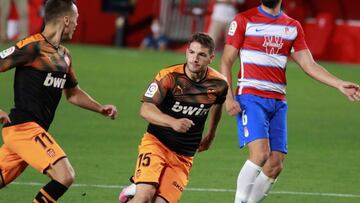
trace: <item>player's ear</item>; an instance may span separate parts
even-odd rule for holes
[[[63,19],[65,26],[68,26],[70,22],[70,17],[68,16],[64,16]]]
[[[215,53],[212,53],[210,56],[210,64],[212,62],[215,57]]]

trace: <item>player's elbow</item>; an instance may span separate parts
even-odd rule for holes
[[[73,96],[68,96],[66,97],[68,102],[72,104],[75,104],[76,102],[76,98]]]
[[[78,99],[77,94],[78,96],[78,92],[79,93],[77,88],[68,88],[70,89],[66,89],[65,88],[64,93],[68,102],[72,104],[76,104]]]
[[[147,120],[148,116],[148,112],[145,110],[144,106],[142,106],[139,113],[142,118],[146,120]]]
[[[65,94],[66,96],[67,101],[72,104],[76,105],[78,102],[78,98],[75,94],[71,94],[69,93],[70,94]]]
[[[150,114],[144,111],[140,111],[140,114],[141,118],[150,123],[154,120],[150,118],[152,117],[149,115]]]

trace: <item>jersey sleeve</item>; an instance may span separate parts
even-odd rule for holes
[[[223,104],[225,102],[228,90],[228,86],[226,81],[223,89],[219,94],[215,102],[215,104]]]
[[[240,50],[242,46],[244,41],[245,36],[246,24],[245,20],[243,16],[239,14],[235,18],[230,24],[229,28],[225,42],[227,43],[225,44],[231,45],[236,48]]]
[[[67,49],[66,54],[65,60],[68,60],[69,66],[68,72],[66,73],[67,77],[66,77],[67,79],[65,83],[64,89],[65,87],[65,89],[69,88],[72,88],[78,85],[78,83],[75,72],[72,65],[72,60],[71,55],[70,55],[68,50]]]
[[[32,43],[27,45],[20,48],[16,45],[6,49],[0,52],[0,72],[3,72],[19,66],[25,66],[30,65],[39,52],[39,48],[38,48],[36,43]]]
[[[143,94],[142,102],[147,102],[152,103],[156,105],[160,105],[166,96],[173,86],[174,82],[174,80],[171,74],[162,75],[160,71],[155,78],[149,86],[144,95]]]
[[[306,49],[308,49],[308,47],[305,40],[305,36],[304,31],[301,25],[298,21],[296,21],[297,33],[298,33],[296,38],[293,43],[293,45],[291,51],[294,52],[300,51]]]

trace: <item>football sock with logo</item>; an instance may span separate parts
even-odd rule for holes
[[[267,197],[268,194],[272,187],[272,186],[276,181],[277,180],[266,176],[262,171],[257,177],[254,183],[254,185],[249,197],[249,203],[256,203],[260,202]]]
[[[43,187],[36,196],[34,200],[35,203],[54,203],[65,193],[68,188],[55,180],[51,180],[48,184]]]
[[[235,203],[240,203],[247,202],[248,198],[250,194],[255,180],[261,170],[261,167],[255,164],[249,160],[247,160],[239,173],[237,181],[237,187],[235,199]]]

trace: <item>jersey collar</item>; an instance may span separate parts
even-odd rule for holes
[[[274,16],[274,15],[268,13],[261,8],[261,6],[258,6],[258,11],[265,15],[266,16],[272,18],[277,18],[282,16],[283,12],[281,9],[278,14]]]

